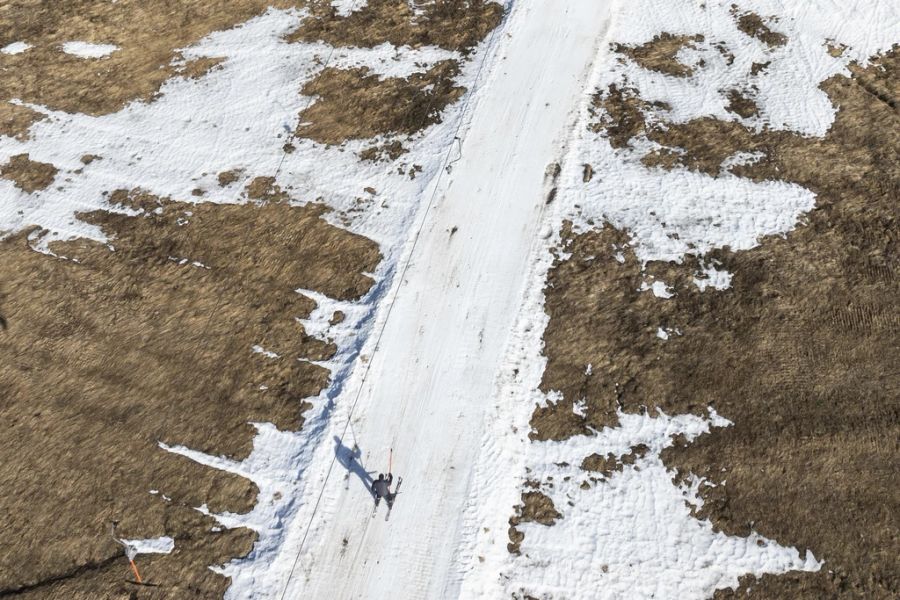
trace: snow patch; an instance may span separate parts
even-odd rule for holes
[[[0,49],[0,53],[10,55],[14,55],[22,53],[28,50],[33,47],[30,43],[22,41],[11,43],[1,48]]]
[[[139,554],[170,554],[174,548],[174,539],[167,536],[162,537],[130,540],[124,539],[118,541],[126,548],[126,554],[130,560],[134,560]]]
[[[692,279],[694,283],[702,292],[710,287],[716,290],[724,290],[730,288],[733,274],[728,271],[723,269],[719,269],[714,265],[706,265],[701,268],[701,273],[702,277],[696,277]]]
[[[278,354],[272,351],[267,350],[261,346],[257,344],[252,346],[252,350],[254,353],[258,353],[263,355],[269,358],[279,358]]]
[[[112,44],[99,44],[80,41],[65,42],[62,46],[62,51],[67,54],[87,59],[92,59],[103,58],[108,56],[119,49],[119,46]]]

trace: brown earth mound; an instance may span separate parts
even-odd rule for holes
[[[142,211],[137,217],[96,211],[80,217],[101,227],[115,249],[83,240],[50,245],[61,259],[32,251],[25,232],[0,242],[0,316],[0,419],[8,426],[0,441],[0,474],[3,551],[0,555],[0,594],[39,598],[220,598],[228,581],[206,567],[248,553],[255,536],[247,530],[213,531],[214,521],[193,509],[206,503],[212,511],[248,511],[256,500],[256,486],[240,477],[206,468],[160,449],[158,443],[181,444],[214,454],[238,458],[248,455],[255,431],[250,421],[270,421],[282,428],[300,427],[305,398],[318,393],[328,382],[327,370],[297,359],[326,359],[335,351],[332,345],[306,336],[296,318],[307,317],[315,303],[293,291],[301,286],[340,299],[355,299],[368,290],[380,256],[376,244],[325,223],[319,206],[296,207],[266,199],[244,206],[178,203],[135,192],[115,192],[110,201]],[[128,583],[129,566],[108,532],[112,520],[120,520],[119,535],[130,539],[169,535],[175,539],[175,551],[169,556],[140,556],[138,562],[145,578],[160,587],[137,587]],[[251,350],[255,344],[279,355],[273,359]]]

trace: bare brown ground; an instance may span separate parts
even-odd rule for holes
[[[139,216],[94,212],[80,217],[103,228],[115,249],[83,240],[51,245],[64,260],[33,252],[23,233],[0,242],[0,312],[7,326],[0,331],[0,416],[7,429],[0,439],[0,514],[5,515],[0,530],[0,595],[46,598],[220,598],[228,581],[206,567],[248,553],[255,535],[245,530],[211,532],[214,522],[192,508],[206,503],[212,511],[248,511],[258,493],[251,481],[210,469],[159,449],[158,442],[181,444],[214,454],[240,458],[249,453],[254,432],[248,421],[270,421],[282,428],[299,428],[305,399],[327,385],[328,371],[297,358],[328,359],[334,346],[308,337],[294,318],[308,316],[315,302],[292,291],[302,286],[342,300],[360,297],[373,283],[364,273],[375,269],[380,258],[376,244],[325,223],[317,205],[298,208],[279,201],[280,189],[262,184],[257,202],[241,206],[178,203],[135,192],[115,192],[110,201],[143,210]],[[161,586],[153,588],[130,585],[127,562],[108,534],[111,520],[120,520],[119,535],[135,539],[167,534],[175,538],[175,551],[169,556],[140,556],[138,562],[146,579]],[[272,359],[250,350],[256,343],[280,356]]]
[[[599,473],[608,478],[615,472],[622,472],[625,466],[629,466],[634,464],[636,460],[645,456],[650,449],[644,444],[640,444],[630,449],[628,453],[620,457],[610,454],[602,456],[597,453],[590,455],[583,460],[581,466],[583,470],[595,472]]]
[[[771,47],[781,46],[787,44],[787,38],[784,34],[774,31],[768,27],[763,19],[758,14],[751,12],[738,13],[734,11],[735,17],[737,21],[738,29],[747,35],[758,39]]]
[[[0,136],[5,136],[14,137],[20,140],[25,140],[28,136],[28,131],[32,124],[44,118],[41,114],[29,108],[17,105],[7,102],[0,102]]]
[[[175,75],[197,76],[202,70],[214,67],[214,62],[205,61],[182,69],[169,64],[178,57],[177,49],[190,45],[211,32],[230,28],[264,12],[270,6],[281,7],[304,6],[304,0],[120,0],[114,3],[89,0],[70,0],[55,2],[36,0],[9,0],[0,4],[0,43],[26,41],[35,47],[17,55],[0,54],[0,102],[14,98],[64,111],[100,115],[117,111],[131,100],[151,100],[165,81]],[[86,59],[62,53],[61,45],[69,41],[116,44],[120,49],[103,59]]]
[[[440,62],[406,78],[381,78],[364,68],[346,69],[326,68],[304,85],[302,93],[317,98],[301,115],[297,135],[328,144],[338,144],[350,139],[363,139],[381,136],[411,135],[441,120],[441,112],[462,95],[466,89],[454,83],[459,71],[459,61],[454,59]],[[373,0],[343,18],[329,2],[312,2],[311,15],[287,39],[292,42],[324,42],[337,46],[371,47],[387,42],[400,46],[437,45],[466,55],[499,24],[503,13],[502,5],[484,0],[433,0],[411,3],[406,0]],[[406,152],[400,140],[389,140],[381,145],[367,148],[359,154],[365,160],[395,160]]]
[[[900,58],[894,50],[865,69],[854,68],[854,77],[833,77],[821,86],[840,110],[830,131],[821,139],[768,131],[757,133],[738,124],[705,119],[663,128],[648,124],[640,112],[654,108],[613,90],[603,96],[629,123],[598,123],[616,144],[627,147],[630,135],[646,135],[669,149],[654,160],[658,168],[689,168],[717,176],[723,160],[737,151],[759,151],[765,155],[758,163],[735,168],[733,173],[755,180],[777,179],[795,182],[817,193],[817,206],[796,229],[783,237],[764,238],[758,248],[744,252],[719,251],[708,258],[734,274],[730,290],[701,292],[690,282],[699,267],[697,259],[683,265],[650,263],[645,271],[626,247],[629,234],[606,227],[580,235],[565,232],[568,258],[558,260],[548,277],[546,309],[551,319],[545,335],[547,365],[541,389],[562,391],[563,401],[533,413],[533,438],[559,439],[617,423],[616,408],[633,413],[660,408],[667,413],[704,413],[710,405],[735,425],[718,429],[688,445],[678,443],[661,456],[681,476],[693,472],[718,485],[701,488],[704,504],[697,514],[728,534],[745,535],[752,529],[783,544],[809,549],[826,562],[821,572],[747,578],[736,592],[720,591],[716,598],[897,598],[900,594],[900,371],[898,296],[898,199],[900,195],[900,132],[896,99],[900,94]],[[636,291],[647,275],[664,279],[677,294],[669,301]],[[654,335],[660,325],[682,331],[663,342]],[[572,413],[572,402],[583,399],[587,405],[584,418]],[[613,245],[627,250],[624,265],[613,259]]]
[[[33,161],[28,154],[21,154],[10,157],[6,164],[0,165],[0,177],[14,182],[15,186],[26,192],[30,193],[47,188],[55,179],[58,169],[51,164]]]
[[[510,553],[519,554],[521,543],[524,539],[524,534],[517,529],[518,524],[525,522],[536,522],[546,526],[553,525],[557,519],[562,518],[562,514],[557,511],[551,498],[539,491],[534,490],[523,492],[521,504],[515,507],[516,514],[509,519],[509,528],[508,533],[510,541],[507,547]]]
[[[407,78],[382,78],[364,68],[346,69],[326,68],[307,83],[302,90],[304,94],[318,97],[316,101],[301,114],[297,135],[328,144],[338,144],[348,139],[363,139],[385,134],[401,134],[410,135],[441,120],[441,114],[444,108],[459,99],[465,90],[453,81],[459,70],[456,61],[443,61],[422,73],[414,74]]]
[[[668,33],[661,33],[648,42],[639,46],[633,47],[618,44],[614,46],[614,51],[629,57],[641,66],[646,69],[678,77],[687,77],[693,73],[693,69],[677,60],[676,56],[683,48],[692,46],[694,42],[700,42],[704,41],[704,36],[699,34],[691,36],[678,36]]]
[[[387,42],[397,46],[419,47],[425,45],[435,45],[446,49],[468,52],[499,24],[503,13],[502,5],[486,0],[429,0],[413,2],[406,0],[369,0],[365,6],[345,17],[339,16],[330,1],[319,0],[310,4],[313,18],[305,20],[299,29],[288,37],[289,41],[324,42],[337,46],[372,47]],[[422,12],[417,15],[413,8]]]

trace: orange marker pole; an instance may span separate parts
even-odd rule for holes
[[[137,583],[141,584],[142,580],[138,570],[135,563],[132,559],[129,558],[130,565],[137,581]]]

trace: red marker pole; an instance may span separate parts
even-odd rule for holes
[[[129,558],[129,562],[136,579],[137,583],[142,584],[143,582],[135,563],[133,559]]]

